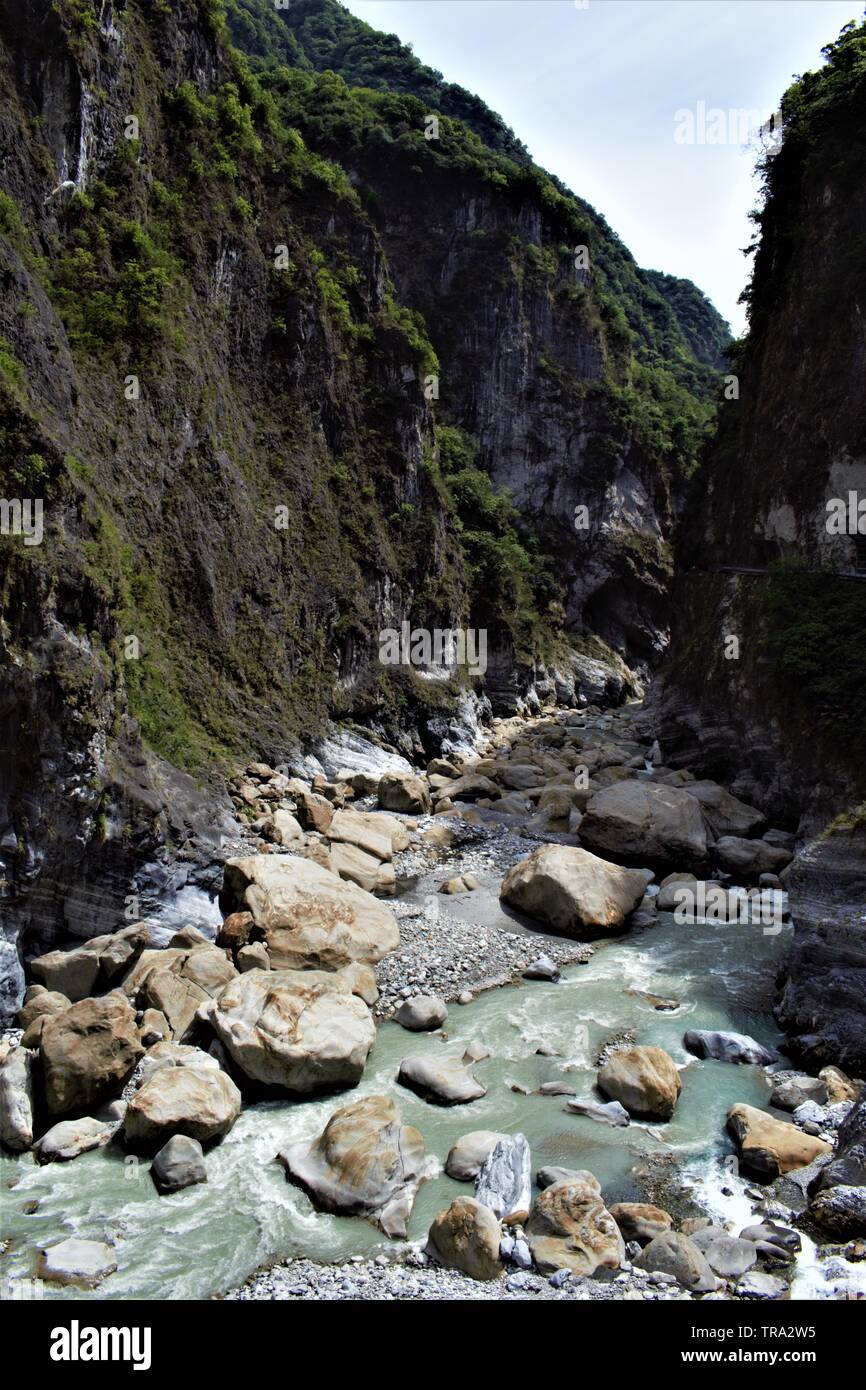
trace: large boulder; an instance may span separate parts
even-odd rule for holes
[[[715,855],[722,868],[739,878],[755,882],[762,873],[777,874],[791,862],[792,854],[788,850],[771,845],[764,841],[728,835],[720,838],[715,845]]]
[[[444,1001],[434,996],[426,995],[416,995],[404,1001],[394,1015],[395,1021],[409,1031],[430,1031],[440,1028],[447,1018],[448,1010]]]
[[[497,1278],[502,1272],[500,1257],[501,1232],[499,1223],[490,1208],[468,1197],[460,1197],[434,1219],[429,1231],[428,1252],[443,1266],[461,1271],[474,1279],[489,1280]]]
[[[831,1153],[831,1147],[826,1142],[805,1133],[792,1124],[778,1120],[765,1112],[745,1104],[737,1104],[730,1109],[727,1116],[727,1126],[737,1144],[742,1165],[763,1176],[773,1177],[807,1166],[820,1156]]]
[[[687,1050],[698,1056],[735,1064],[748,1064],[765,1065],[774,1062],[774,1054],[750,1037],[733,1032],[702,1030],[688,1030],[683,1037],[683,1043]]]
[[[207,1181],[207,1174],[202,1147],[198,1140],[183,1134],[174,1134],[155,1156],[151,1169],[151,1175],[156,1186],[161,1193],[167,1194]]]
[[[152,1009],[160,1012],[168,1024],[173,1039],[180,1042],[192,1032],[201,1005],[218,995],[229,981],[236,977],[237,972],[223,950],[207,942],[191,940],[191,944],[174,944],[165,949],[144,951],[123,980],[122,990],[143,1009]],[[177,943],[181,938],[177,934],[172,940]]]
[[[452,801],[471,801],[487,798],[494,800],[502,797],[501,788],[486,776],[471,773],[462,776],[437,790],[435,797],[437,803],[446,799]]]
[[[124,1116],[126,1107],[124,1102],[113,1102],[98,1115],[61,1121],[50,1128],[34,1145],[34,1155],[38,1163],[70,1161],[81,1154],[107,1145],[119,1128]]]
[[[580,936],[584,930],[613,930],[619,927],[643,897],[649,878],[647,871],[623,868],[610,863],[583,849],[555,844],[545,844],[507,871],[499,895],[504,902],[570,936]]]
[[[227,861],[221,904],[228,914],[248,910],[253,918],[251,934],[265,940],[274,970],[309,969],[335,970],[354,961],[375,963],[399,946],[399,931],[394,914],[372,895],[310,860],[288,856],[262,855]]]
[[[447,1106],[467,1103],[480,1098],[486,1094],[486,1089],[457,1056],[413,1055],[404,1058],[399,1069],[397,1081],[412,1090],[431,1103]]]
[[[124,1123],[124,1138],[131,1148],[152,1152],[160,1149],[175,1135],[184,1135],[204,1145],[222,1138],[233,1126],[241,1110],[241,1094],[231,1078],[219,1067],[195,1066],[165,1066],[159,1068],[134,1094],[128,1105]]]
[[[388,772],[383,775],[379,781],[377,794],[379,805],[385,810],[399,813],[417,815],[428,814],[432,808],[430,792],[426,782],[416,775],[399,772]]]
[[[306,1093],[354,1085],[359,1081],[377,1033],[367,1005],[352,990],[351,982],[340,974],[319,971],[257,970],[238,976],[208,1008],[208,1016],[216,1034],[239,1069],[254,1083],[295,1093]]]
[[[521,1132],[501,1138],[485,1159],[477,1175],[475,1186],[475,1197],[477,1201],[489,1207],[499,1219],[511,1222],[527,1220],[531,1204],[531,1159],[529,1142]]]
[[[342,879],[355,884],[365,891],[386,896],[394,895],[396,887],[396,879],[394,870],[391,864],[382,862],[379,858],[354,844],[346,842],[336,842],[331,845],[328,857],[329,867]]]
[[[507,1135],[495,1131],[479,1130],[469,1132],[458,1139],[449,1151],[445,1165],[445,1171],[448,1176],[458,1181],[474,1181],[486,1158]]]
[[[360,813],[351,809],[341,809],[336,812],[328,828],[327,837],[330,841],[352,845],[383,862],[391,861],[393,855],[393,843],[387,824],[377,824],[375,815],[371,813]],[[382,816],[380,821],[400,825],[390,817]]]
[[[149,934],[145,924],[127,926],[118,932],[95,937],[81,946],[69,951],[54,951],[33,960],[30,968],[34,979],[48,990],[62,994],[70,1001],[77,1002],[107,988],[123,974],[147,946]]]
[[[17,1015],[17,1026],[26,1031],[35,1020],[63,1012],[70,1007],[71,1001],[66,995],[48,989],[41,985],[30,985],[25,993],[23,1004]]]
[[[747,837],[756,833],[767,821],[762,812],[736,798],[717,783],[710,781],[693,781],[685,784],[683,790],[699,802],[703,817],[713,840],[730,835]]]
[[[0,1065],[0,1143],[10,1152],[22,1152],[30,1148],[33,1142],[34,1122],[33,1114],[34,1104],[33,1076],[36,1053],[24,1047],[13,1048]]]
[[[74,1004],[66,1011],[47,1020],[41,1034],[41,1053],[47,1106],[51,1114],[89,1113],[105,1101],[117,1097],[144,1051],[140,1041],[133,1010],[127,998],[116,990],[101,998],[88,998]]]
[[[845,1239],[866,1235],[866,1098],[861,1098],[852,1108],[838,1131],[836,1149],[831,1162],[824,1167],[809,1186],[810,1213],[826,1230]]]
[[[380,1095],[361,1099],[333,1113],[319,1138],[294,1144],[277,1156],[291,1181],[303,1188],[320,1209],[338,1214],[366,1216],[391,1237],[404,1238],[415,1197],[421,1184],[438,1170],[437,1162],[426,1154],[424,1140],[417,1129],[403,1124],[400,1111],[391,1099]]]
[[[707,856],[707,836],[700,803],[684,789],[629,779],[595,792],[587,803],[580,829],[580,840],[595,851],[643,861],[680,863],[689,866],[703,863]]]
[[[540,1273],[550,1274],[560,1269],[568,1269],[574,1274],[591,1277],[601,1268],[617,1269],[625,1257],[624,1242],[618,1226],[603,1202],[600,1185],[591,1173],[578,1170],[574,1175],[555,1182],[545,1188],[535,1199],[526,1228],[532,1254]]]
[[[685,1288],[693,1292],[714,1292],[718,1284],[705,1256],[689,1237],[679,1232],[668,1231],[655,1237],[634,1260],[635,1267],[650,1272],[659,1272],[671,1275]]]
[[[609,1210],[626,1242],[635,1241],[644,1245],[672,1228],[672,1218],[668,1212],[652,1204],[645,1203],[623,1202],[613,1204]]]
[[[597,1084],[606,1095],[620,1102],[631,1116],[670,1119],[683,1085],[678,1071],[670,1055],[658,1046],[631,1046],[614,1050],[597,1073]]]

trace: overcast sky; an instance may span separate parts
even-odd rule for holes
[[[739,141],[750,111],[771,116],[792,76],[821,65],[821,47],[835,38],[845,21],[862,17],[864,0],[592,0],[584,7],[576,0],[343,0],[354,14],[412,44],[417,57],[477,94],[504,117],[537,160],[603,213],[641,265],[690,278],[707,293],[738,334],[744,327],[743,308],[737,304],[751,265],[741,252],[753,236],[747,213],[756,205],[755,152]],[[712,110],[725,112],[726,143],[707,143],[720,129]],[[688,124],[680,111],[694,114],[694,143],[686,143]],[[706,113],[702,129],[699,103]]]

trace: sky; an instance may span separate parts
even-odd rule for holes
[[[774,113],[791,77],[821,65],[821,47],[836,38],[843,23],[863,15],[863,0],[587,0],[342,0],[355,15],[411,44],[418,58],[480,96],[506,120],[537,161],[602,213],[642,266],[692,279],[711,299],[738,335],[745,329],[744,308],[737,303],[752,262],[741,254],[755,231],[747,216],[758,202],[757,143],[747,132]]]

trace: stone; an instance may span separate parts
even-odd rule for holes
[[[497,799],[501,797],[501,789],[487,777],[473,774],[467,774],[439,789],[435,795],[437,810],[447,802],[452,803],[459,800],[472,801],[484,798]]]
[[[611,1101],[607,1103],[602,1103],[590,1098],[575,1098],[567,1101],[565,1108],[568,1112],[584,1116],[613,1127],[627,1127],[630,1123],[629,1111],[618,1101]]]
[[[456,1181],[474,1181],[486,1159],[499,1143],[509,1137],[499,1132],[480,1130],[469,1132],[459,1138],[449,1151],[445,1165],[445,1173]]]
[[[383,863],[378,857],[365,851],[353,843],[332,843],[329,853],[330,868],[341,878],[355,884],[365,891],[386,896],[393,895],[396,887],[396,879],[393,867],[390,863]]]
[[[392,837],[388,831],[387,824],[378,825],[374,816],[347,809],[336,811],[327,832],[327,837],[332,842],[340,842],[354,846],[368,855],[381,862],[389,862],[393,855]],[[383,821],[392,823],[390,817],[382,817]]]
[[[427,1251],[436,1261],[447,1268],[459,1270],[474,1279],[487,1280],[498,1278],[502,1271],[499,1251],[500,1243],[500,1225],[490,1208],[468,1197],[460,1197],[434,1219],[429,1231]]]
[[[828,1231],[845,1238],[866,1234],[866,1099],[862,1095],[851,1109],[838,1130],[835,1152],[831,1160],[809,1184],[809,1212]]]
[[[717,1286],[717,1281],[705,1257],[690,1237],[678,1232],[668,1231],[652,1239],[633,1263],[635,1267],[651,1273],[656,1272],[672,1275],[679,1284],[693,1292],[713,1292]]]
[[[222,949],[204,940],[197,940],[186,932],[171,938],[179,944],[164,949],[144,951],[124,978],[122,984],[123,991],[141,1007],[157,1009],[167,1021],[173,1039],[181,1041],[189,1035],[195,1026],[201,1005],[218,994],[227,983],[237,975],[235,969]]]
[[[171,1039],[171,1028],[161,1011],[152,1008],[148,1008],[143,1011],[142,1020],[139,1031],[140,1040],[145,1048],[149,1047],[161,1041],[167,1041]]]
[[[795,1075],[786,1077],[776,1082],[770,1096],[769,1104],[779,1109],[793,1112],[806,1101],[814,1101],[820,1106],[827,1102],[827,1088],[822,1080],[805,1075]]]
[[[138,1036],[133,1008],[121,992],[113,991],[102,998],[88,998],[74,1004],[67,1010],[48,1019],[43,1028],[41,1040],[41,1055],[47,1107],[51,1114],[86,1113],[105,1101],[118,1095],[144,1051]]]
[[[541,980],[551,982],[557,982],[560,978],[560,969],[548,955],[542,955],[533,960],[521,973],[523,978],[530,980]]]
[[[837,1184],[817,1193],[810,1201],[809,1213],[824,1229],[841,1240],[866,1235],[866,1187],[841,1184]]]
[[[704,821],[713,840],[726,836],[748,837],[756,833],[766,822],[764,814],[755,808],[737,799],[717,783],[710,781],[694,781],[684,784],[684,790],[699,802]]]
[[[580,840],[594,851],[645,861],[678,862],[688,866],[702,864],[707,858],[707,836],[700,803],[684,789],[632,779],[594,792],[587,803],[580,829]]]
[[[819,1139],[805,1134],[794,1125],[775,1119],[767,1113],[745,1104],[737,1104],[728,1111],[727,1125],[737,1144],[742,1164],[749,1169],[766,1177],[773,1177],[807,1166],[823,1154],[831,1152],[831,1146]]]
[[[781,1278],[754,1269],[740,1277],[735,1287],[735,1291],[738,1297],[750,1299],[766,1299],[775,1300],[787,1297],[789,1293],[788,1285]]]
[[[474,1063],[489,1059],[492,1055],[489,1048],[478,1040],[472,1040],[467,1046],[463,1054],[462,1059],[464,1065],[470,1065]]]
[[[276,970],[253,971],[238,977],[206,1009],[211,1025],[237,1067],[255,1084],[301,1094],[358,1084],[377,1033],[367,1005],[353,992],[352,982],[339,972]]]
[[[154,1073],[164,1067],[194,1067],[219,1068],[219,1063],[217,1059],[198,1047],[167,1041],[156,1044],[149,1048],[137,1071],[136,1078],[139,1087],[149,1080]]]
[[[430,1031],[440,1028],[447,1018],[448,1010],[445,1002],[434,996],[416,995],[404,1001],[394,1016],[396,1022],[409,1031]]]
[[[375,972],[371,966],[359,962],[355,962],[341,968],[337,975],[343,980],[350,991],[370,1007],[377,1002],[379,995]]]
[[[297,817],[303,829],[324,834],[329,827],[334,814],[333,804],[325,797],[314,792],[305,790],[295,795]]]
[[[535,1198],[526,1227],[530,1249],[539,1272],[548,1275],[560,1269],[568,1269],[574,1274],[593,1277],[599,1269],[618,1269],[625,1258],[625,1247],[619,1228],[602,1201],[600,1185],[591,1173],[577,1170],[573,1175],[550,1184]]]
[[[34,978],[51,992],[59,993],[74,1003],[90,997],[99,990],[105,989],[127,969],[147,946],[149,937],[148,928],[143,924],[136,924],[124,928],[117,932],[94,937],[83,945],[69,951],[53,951],[33,960],[30,967]]]
[[[740,1233],[741,1240],[754,1242],[758,1247],[769,1245],[777,1248],[781,1254],[791,1257],[801,1249],[802,1243],[800,1234],[794,1230],[781,1226],[769,1219],[760,1223],[744,1228]]]
[[[449,779],[457,779],[459,775],[459,771],[453,764],[442,758],[435,758],[428,763],[426,771],[429,776],[439,775]]]
[[[202,1146],[197,1140],[183,1134],[175,1134],[159,1151],[154,1158],[151,1168],[151,1176],[158,1190],[165,1195],[208,1181]]]
[[[694,874],[682,872],[669,874],[663,879],[656,897],[655,906],[657,911],[665,911],[674,912],[680,906],[681,900],[677,895],[682,888],[696,889],[697,880]]]
[[[93,1288],[117,1269],[117,1262],[111,1246],[99,1241],[70,1238],[54,1246],[42,1249],[38,1267],[39,1277],[49,1282]]]
[[[729,1063],[765,1065],[771,1063],[775,1060],[774,1054],[750,1037],[733,1032],[698,1030],[688,1030],[683,1037],[683,1044],[687,1050],[702,1058],[709,1058]]]
[[[465,881],[460,877],[453,877],[442,882],[437,890],[441,893],[451,895],[462,893],[467,891]]]
[[[672,1218],[669,1213],[657,1206],[646,1203],[623,1202],[614,1204],[609,1208],[610,1212],[626,1242],[635,1241],[643,1246],[672,1228]]]
[[[0,1065],[0,1143],[11,1152],[23,1152],[32,1146],[34,1131],[34,1066],[37,1054],[27,1048],[20,1046],[11,1050]]]
[[[241,1094],[231,1078],[217,1066],[161,1066],[135,1093],[129,1103],[124,1122],[124,1137],[129,1147],[150,1152],[161,1149],[173,1135],[184,1135],[204,1145],[220,1140],[232,1128],[241,1110]]]
[[[109,1122],[92,1117],[84,1117],[78,1119],[62,1121],[51,1127],[34,1145],[34,1155],[40,1164],[58,1161],[69,1161],[83,1153],[106,1146],[119,1127],[119,1121]]]
[[[859,1097],[863,1089],[863,1083],[850,1078],[838,1068],[834,1066],[828,1066],[821,1069],[818,1074],[819,1078],[825,1085],[828,1103],[835,1103],[848,1100],[854,1101]]]
[[[787,866],[792,858],[790,851],[770,845],[765,840],[755,840],[729,835],[718,839],[714,848],[716,858],[723,869],[737,876],[756,881],[761,873],[775,873]]]
[[[554,1165],[548,1165],[539,1169],[536,1175],[536,1185],[542,1190],[557,1182],[581,1176],[581,1170],[576,1170]]]
[[[378,785],[377,795],[379,804],[384,810],[406,814],[419,815],[429,814],[432,808],[431,796],[428,787],[421,778],[411,774],[396,772],[387,772],[381,778]]]
[[[273,970],[308,969],[336,970],[356,960],[373,965],[399,946],[399,931],[394,914],[373,896],[309,860],[288,856],[263,855],[227,861],[221,905],[229,912],[247,908],[252,914],[254,927],[266,943]]]
[[[560,1097],[575,1097],[576,1095],[574,1088],[564,1081],[552,1080],[541,1084],[538,1089],[538,1094],[545,1096]]]
[[[556,844],[541,845],[526,859],[513,866],[504,877],[500,890],[500,898],[510,906],[549,925],[566,936],[579,937],[587,928],[593,932],[618,929],[642,898],[650,876],[647,871],[622,868],[582,849]]]
[[[277,844],[284,847],[303,842],[304,836],[303,830],[297,819],[289,811],[282,809],[277,809],[271,815],[266,837],[271,839]]]
[[[758,1253],[755,1243],[722,1233],[704,1246],[703,1252],[708,1264],[715,1274],[727,1279],[740,1277],[757,1263]]]
[[[423,1138],[416,1128],[403,1124],[400,1110],[389,1097],[375,1096],[359,1100],[333,1113],[318,1139],[298,1143],[277,1155],[289,1179],[304,1189],[319,1209],[343,1215],[364,1215],[392,1238],[405,1238],[409,1218],[419,1186],[439,1170],[435,1161],[427,1155]]]
[[[256,942],[247,944],[239,949],[236,959],[238,971],[242,974],[254,969],[271,970],[271,964],[267,949],[263,942]]]
[[[475,1181],[475,1200],[490,1208],[499,1219],[504,1221],[525,1220],[529,1214],[531,1203],[531,1160],[529,1142],[521,1132],[501,1138],[484,1160]]]
[[[403,1058],[396,1081],[412,1090],[431,1103],[447,1106],[467,1103],[480,1098],[486,1094],[486,1089],[463,1063],[461,1059],[455,1056],[416,1055]]]
[[[669,1119],[672,1114],[682,1087],[679,1073],[669,1053],[657,1046],[631,1046],[614,1050],[597,1073],[597,1083],[600,1089],[612,1099],[619,1101],[632,1116]]]
[[[69,1007],[72,1001],[64,994],[46,989],[44,986],[31,986],[27,989],[22,1007],[19,1011],[16,1020],[18,1027],[24,1030],[39,1017],[48,1016],[63,1012]]]

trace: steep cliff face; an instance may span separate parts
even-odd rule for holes
[[[657,721],[666,728],[671,754],[702,752],[708,767],[723,776],[748,766],[741,789],[792,819],[807,805],[825,818],[866,792],[866,662],[862,637],[866,615],[866,584],[838,576],[865,567],[866,517],[841,531],[831,522],[835,502],[848,502],[851,491],[866,501],[866,401],[862,387],[866,362],[866,241],[866,41],[862,24],[829,49],[825,69],[805,77],[785,95],[784,143],[765,161],[765,199],[756,219],[760,234],[749,295],[750,331],[733,362],[740,396],[723,404],[717,437],[694,481],[694,493],[680,527],[673,646],[664,674]],[[721,566],[767,568],[769,574],[743,577],[708,573]],[[738,637],[738,656],[729,656],[728,637]]]
[[[488,692],[501,709],[513,709],[534,681],[539,695],[617,698],[652,659],[665,643],[670,523],[710,414],[714,371],[692,353],[681,322],[599,217],[537,170],[497,116],[432,73],[422,96],[442,100],[440,140],[425,139],[426,102],[416,95],[354,94],[305,49],[259,59],[258,76],[232,44],[217,0],[33,0],[0,0],[0,425],[3,449],[0,813],[4,923],[14,975],[20,936],[91,935],[120,922],[142,862],[156,854],[170,876],[192,831],[218,836],[226,817],[221,775],[227,763],[251,754],[280,762],[334,718],[365,725],[419,753],[434,751],[468,679],[427,682],[379,661],[382,628],[478,626],[488,629]],[[270,4],[244,5],[266,36],[292,32]]]
[[[376,236],[345,178],[279,128],[269,104],[223,40],[215,8],[205,4],[55,4],[36,2],[25,16],[17,3],[0,6],[2,92],[0,234],[4,497],[0,568],[3,613],[0,700],[4,728],[0,805],[6,921],[42,933],[59,924],[87,936],[119,918],[135,864],[168,836],[179,845],[192,823],[219,823],[205,778],[233,753],[254,750],[278,758],[329,713],[392,714],[401,697],[411,726],[415,691],[391,693],[377,660],[379,628],[406,615],[441,627],[459,621],[463,601],[462,561],[452,524],[421,462],[433,445],[431,412],[418,382],[427,346],[399,317]],[[14,524],[41,509],[40,535]],[[172,770],[172,763],[198,772],[198,784]],[[87,904],[81,885],[99,881]]]
[[[668,641],[667,590],[672,570],[668,540],[685,478],[693,465],[710,415],[718,364],[692,342],[727,340],[726,326],[697,290],[689,300],[684,283],[678,305],[642,272],[598,214],[515,151],[499,124],[474,107],[463,125],[446,118],[455,108],[453,90],[386,35],[376,49],[369,29],[332,0],[309,0],[274,14],[258,0],[233,0],[228,10],[236,40],[246,45],[283,115],[315,149],[343,165],[375,222],[402,300],[421,313],[439,361],[437,416],[469,437],[479,467],[512,496],[562,585],[566,627],[573,634],[595,633],[639,669],[657,661]],[[338,77],[372,90],[351,91]],[[678,315],[683,308],[696,333]]]
[[[764,166],[765,200],[755,219],[760,233],[749,297],[750,331],[733,360],[740,395],[721,409],[718,435],[699,470],[679,534],[671,654],[653,690],[647,719],[662,736],[665,762],[698,765],[799,833],[804,850],[789,873],[795,946],[781,980],[780,1021],[793,1033],[798,1050],[814,1059],[836,1059],[862,1070],[866,1018],[863,983],[866,966],[866,861],[861,804],[866,793],[866,403],[863,390],[866,346],[866,26],[848,27],[826,51],[826,67],[799,80],[783,98],[784,140]],[[712,573],[722,565],[764,569],[755,575]],[[844,502],[845,527],[832,522]]]

